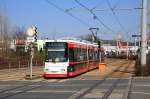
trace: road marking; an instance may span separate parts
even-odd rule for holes
[[[150,93],[142,92],[132,92],[130,93],[139,94],[146,94],[150,95]]]
[[[52,79],[48,80],[45,81],[49,82],[57,82],[59,80],[57,79]]]
[[[136,84],[132,86],[140,86],[143,87],[141,86],[146,87],[150,87],[149,83],[148,85],[144,85]]]
[[[108,78],[108,80],[115,80],[119,78],[117,78]],[[129,78],[124,78],[121,80],[129,80]]]
[[[14,85],[10,84],[4,84],[2,85],[1,83],[0,87],[5,86],[3,87],[14,86],[23,86],[23,84]]]
[[[85,88],[83,89],[82,89],[74,94],[67,99],[75,99],[85,92],[91,88]]]
[[[124,93],[122,99],[128,99],[129,97],[129,91],[131,90],[132,78],[132,76],[129,80],[128,84]]]
[[[65,93],[63,92],[70,93],[74,93],[78,91],[76,90],[29,90],[31,91],[26,91],[26,93],[31,93],[29,92],[38,93],[40,92],[41,93]],[[12,93],[18,93],[23,91],[21,90],[19,91],[8,91]]]
[[[57,82],[65,82],[69,80],[67,79],[64,79],[59,81]]]

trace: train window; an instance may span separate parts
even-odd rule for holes
[[[72,61],[76,61],[77,62],[82,61],[86,61],[87,59],[87,50],[86,49],[76,48],[69,48],[69,60]]]
[[[93,51],[89,49],[88,53],[89,55],[89,60],[93,60]]]
[[[66,43],[64,42],[46,42],[46,47],[65,47],[66,45]]]
[[[75,58],[76,56],[76,60],[77,62],[81,61],[82,57],[80,48],[76,48],[76,54]]]
[[[69,61],[74,61],[74,49],[73,48],[69,48]]]
[[[87,50],[86,49],[82,49],[82,51],[83,61],[86,61],[87,59]]]
[[[46,54],[46,61],[49,62],[66,62],[68,59],[68,54],[67,47],[66,43],[62,42],[46,42],[45,50]]]
[[[66,62],[67,60],[67,56],[65,50],[57,50],[53,49],[55,50],[47,50],[46,55],[46,61],[53,62]]]

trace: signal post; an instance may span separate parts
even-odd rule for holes
[[[26,39],[27,43],[26,42],[27,46],[28,50],[29,48],[30,56],[30,78],[31,80],[33,75],[31,74],[33,74],[32,71],[33,65],[34,51],[34,46],[36,45],[34,45],[37,40],[37,28],[35,26],[31,26],[33,27],[28,28],[26,33],[27,35],[27,41]]]

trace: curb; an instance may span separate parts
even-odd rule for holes
[[[41,78],[43,76],[32,75],[32,78],[30,78],[30,75],[26,75],[24,78],[26,79],[24,80],[33,80]]]

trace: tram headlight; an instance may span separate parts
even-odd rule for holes
[[[44,71],[47,72],[50,70],[47,68],[45,68]]]

